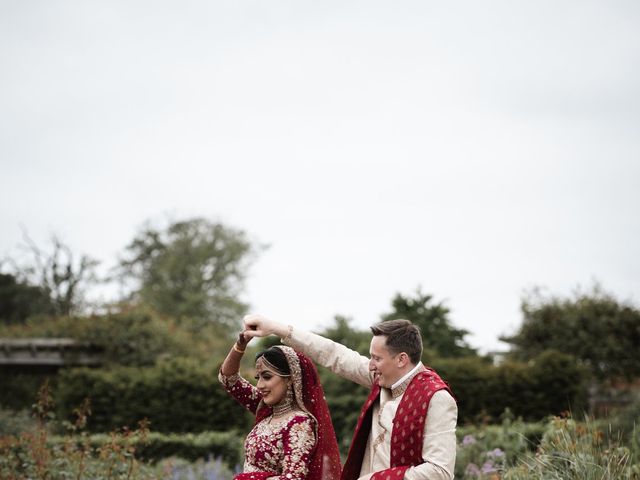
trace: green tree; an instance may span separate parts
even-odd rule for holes
[[[538,289],[527,294],[522,301],[523,322],[519,330],[513,336],[505,336],[500,339],[512,345],[511,357],[528,360],[537,356],[547,350],[552,349],[572,355],[585,364],[596,377],[602,380],[612,377],[637,377],[640,373],[640,310],[633,305],[619,301],[596,286],[590,292],[584,293],[577,292],[571,298],[561,298],[543,295]]]
[[[247,270],[256,248],[250,243],[245,232],[200,218],[188,220],[173,222],[164,230],[147,225],[126,248],[125,256],[120,260],[120,273],[123,279],[135,281],[131,294],[132,299],[149,304],[161,313],[180,319],[193,319],[200,327],[212,323],[225,326],[236,325],[239,319],[246,311],[247,305],[238,299],[243,290]]]
[[[19,279],[16,275],[8,273],[0,273],[0,322],[9,324],[24,323],[29,317],[39,314],[54,314],[54,307],[48,294],[41,288],[30,284],[23,280]]]
[[[449,309],[441,302],[436,304],[432,303],[433,295],[423,294],[419,288],[413,296],[406,296],[399,293],[392,300],[392,311],[382,316],[382,321],[401,318],[410,320],[420,328],[422,334],[425,350],[430,351],[441,357],[461,357],[477,354],[475,350],[467,344],[464,338],[469,332],[467,330],[455,328],[449,320]]]
[[[368,330],[359,330],[351,326],[352,319],[348,317],[340,315],[335,315],[333,324],[319,334],[323,336],[357,351],[363,355],[368,356],[372,333]]]

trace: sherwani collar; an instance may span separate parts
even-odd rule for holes
[[[420,361],[414,368],[403,377],[393,384],[391,388],[391,394],[393,399],[397,399],[399,397],[404,394],[404,393],[415,376],[419,373],[425,369]]]

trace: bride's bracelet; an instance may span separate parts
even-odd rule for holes
[[[241,354],[243,354],[245,351],[245,349],[240,349],[237,344],[238,343],[234,343],[233,346],[233,350]]]

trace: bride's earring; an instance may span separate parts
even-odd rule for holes
[[[290,383],[287,389],[286,396],[286,402],[289,403],[293,403],[294,399],[294,396],[293,385]]]

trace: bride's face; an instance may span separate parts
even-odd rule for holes
[[[258,390],[262,396],[264,403],[271,406],[277,404],[284,399],[290,382],[289,378],[282,377],[267,368],[261,367],[257,367],[256,379],[258,380],[257,385]]]

